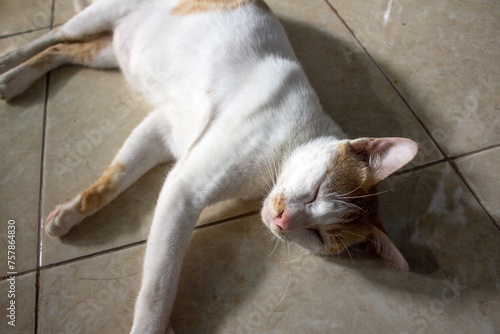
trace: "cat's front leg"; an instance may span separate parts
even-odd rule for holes
[[[201,211],[205,205],[205,200],[201,197],[204,192],[193,186],[192,178],[188,177],[189,173],[181,162],[170,173],[161,191],[154,217],[147,245],[141,289],[135,307],[134,322],[131,334],[164,334],[167,328],[169,318],[175,298],[183,259],[184,255],[197,220]]]
[[[112,200],[150,169],[160,163],[173,159],[170,148],[166,143],[168,136],[168,127],[163,118],[160,111],[154,111],[133,131],[111,164],[107,167],[102,176],[87,189],[68,202],[57,206],[47,218],[44,228],[49,235],[56,236],[61,236],[65,234],[74,226],[79,223],[85,218],[93,214]]]

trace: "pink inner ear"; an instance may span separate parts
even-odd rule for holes
[[[361,155],[365,160],[368,156],[368,162],[374,177],[377,182],[381,181],[408,163],[414,158],[418,150],[417,143],[407,138],[395,138],[362,138],[351,141],[350,144],[351,148],[356,154]]]

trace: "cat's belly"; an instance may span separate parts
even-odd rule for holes
[[[294,59],[293,51],[286,43],[286,35],[269,36],[267,43],[256,44],[252,41],[260,36],[263,25],[280,25],[270,13],[269,20],[262,22],[253,20],[251,9],[245,8],[213,15],[195,15],[180,18],[170,13],[170,9],[166,7],[161,10],[155,7],[155,13],[150,13],[148,8],[144,7],[126,17],[115,27],[113,45],[118,62],[127,80],[134,89],[139,91],[154,108],[162,110],[172,129],[172,138],[175,149],[174,155],[180,156],[205,134],[212,121],[221,116],[220,112],[227,113],[245,113],[253,108],[255,92],[248,88],[254,80],[268,82],[267,71],[263,66],[262,77],[257,78],[251,73],[267,59],[281,58]],[[236,31],[245,30],[246,34],[227,34],[228,26]],[[258,99],[271,94],[271,90],[255,95]],[[244,100],[248,107],[244,107],[242,103],[233,106],[239,95],[239,101]],[[240,118],[230,117],[234,124]]]

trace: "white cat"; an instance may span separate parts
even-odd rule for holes
[[[148,241],[141,289],[136,303],[132,334],[165,333],[174,301],[183,257],[196,222],[203,208],[216,202],[235,197],[253,198],[262,195],[262,185],[270,188],[263,205],[262,220],[277,237],[293,242],[313,253],[336,254],[355,244],[369,245],[381,257],[402,269],[408,269],[407,262],[389,239],[378,217],[377,208],[376,184],[412,160],[417,151],[417,144],[409,139],[393,138],[347,140],[341,130],[323,111],[318,100],[293,52],[281,25],[266,5],[259,0],[100,0],[84,10],[61,27],[0,59],[0,94],[3,99],[9,99],[21,93],[36,79],[53,68],[69,63],[102,68],[119,66],[132,87],[141,92],[153,108],[151,113],[132,133],[100,179],[69,202],[58,206],[46,220],[45,231],[52,236],[60,236],[105,205],[155,165],[171,160],[177,161],[167,178],[160,193]]]

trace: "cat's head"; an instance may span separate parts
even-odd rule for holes
[[[418,151],[417,144],[411,140],[402,138],[366,138],[339,141],[329,138],[322,138],[301,146],[285,162],[274,187],[265,200],[261,214],[264,222],[275,235],[282,239],[293,242],[310,252],[322,254],[335,254],[355,245],[368,247],[381,257],[401,269],[408,270],[408,264],[402,255],[389,238],[379,219],[377,210],[378,204],[376,184],[411,161]]]

